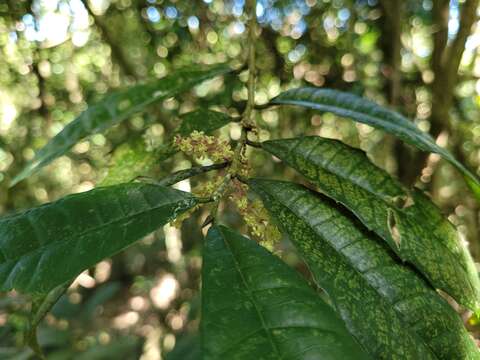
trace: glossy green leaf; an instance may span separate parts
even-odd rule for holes
[[[380,235],[397,254],[400,258],[411,263],[427,277],[433,286],[443,290],[463,305],[475,311],[479,309],[480,285],[475,266],[467,250],[461,242],[455,228],[440,212],[441,211],[418,190],[409,192],[384,171],[371,163],[363,152],[348,146],[338,141],[316,137],[303,137],[292,139],[268,141],[262,144],[264,149],[281,159],[304,175],[307,179],[319,187],[323,193],[346,206],[361,220],[366,227]]]
[[[0,219],[0,292],[15,289],[25,292],[44,293],[73,278],[81,272],[107,257],[114,255],[142,237],[170,221],[180,214],[196,205],[196,199],[188,193],[160,186],[135,183],[99,188],[83,193],[71,195],[51,203]]]
[[[351,331],[376,357],[388,359],[397,358],[402,359],[431,357],[430,349],[435,358],[448,360],[461,359],[480,359],[480,354],[465,328],[460,318],[445,300],[440,297],[424,280],[408,267],[400,263],[381,239],[369,232],[346,210],[327,198],[300,185],[279,181],[255,179],[250,181],[251,188],[259,194],[272,216],[289,236],[312,272],[317,283],[326,290]]]
[[[334,312],[298,274],[277,258],[251,240],[223,226],[215,226],[210,229],[205,242],[203,257],[202,310],[202,332],[203,360],[209,360],[294,359],[334,359],[338,360],[351,359],[366,359],[370,358],[347,331],[343,323]]]
[[[27,164],[24,170],[13,179],[12,185],[16,184],[34,172],[68,151],[75,143],[89,135],[101,132],[143,110],[150,105],[176,95],[189,89],[207,79],[230,72],[230,68],[224,65],[218,65],[205,70],[194,69],[190,70],[182,70],[154,82],[134,86],[108,95],[101,101],[91,106],[70,123],[45,146],[37,152],[33,160]]]
[[[110,166],[107,175],[99,185],[102,186],[108,186],[128,182],[139,176],[148,176],[151,171],[160,163],[168,159],[179,151],[172,144],[172,137],[165,143],[153,149],[148,149],[143,137],[120,145],[115,151],[112,157]],[[189,136],[193,131],[200,131],[208,134],[228,124],[232,121],[231,117],[226,114],[220,112],[204,109],[200,109],[181,115],[182,122],[173,135]]]
[[[297,105],[331,113],[357,121],[385,131],[399,138],[405,142],[424,151],[436,153],[440,155],[456,167],[463,175],[467,183],[480,202],[480,179],[455,158],[449,151],[437,145],[432,137],[415,126],[415,124],[400,114],[386,108],[382,107],[371,101],[352,94],[335,90],[309,87],[301,87],[303,88],[292,89],[282,93],[271,101],[272,104],[284,104]]]

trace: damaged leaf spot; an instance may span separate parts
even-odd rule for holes
[[[410,207],[414,205],[415,203],[412,196],[408,193],[406,195],[398,196],[393,198],[392,201],[395,207],[399,208],[400,209],[405,209]]]
[[[388,209],[388,228],[392,238],[396,245],[398,249],[400,249],[401,241],[401,235],[398,229],[396,217],[394,211],[390,209]]]

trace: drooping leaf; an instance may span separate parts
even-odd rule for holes
[[[150,105],[176,95],[189,89],[207,79],[230,72],[230,67],[223,65],[217,65],[205,70],[194,69],[179,71],[155,82],[133,86],[125,90],[116,92],[106,96],[103,100],[89,107],[78,117],[70,123],[45,146],[37,152],[33,160],[29,162],[23,171],[12,180],[12,186],[27,177],[34,172],[68,151],[75,143],[89,135],[101,132],[143,110]]]
[[[461,304],[475,311],[479,309],[480,284],[474,263],[467,250],[461,242],[453,225],[441,214],[439,209],[418,190],[408,191],[384,171],[371,163],[363,152],[348,146],[338,141],[316,137],[304,137],[292,139],[267,141],[263,144],[263,148],[296,169],[328,196],[343,204],[353,212],[367,228],[375,232],[382,237],[400,258],[412,264],[425,275],[433,286],[443,290]]]
[[[107,257],[114,255],[142,237],[170,221],[180,214],[196,205],[196,199],[188,193],[160,186],[136,183],[99,188],[83,193],[71,195],[51,203],[0,219],[0,291],[7,291],[13,288],[23,292],[44,293],[73,278],[81,272]]]
[[[440,297],[427,283],[412,270],[397,261],[395,256],[375,234],[369,232],[349,213],[331,200],[300,185],[279,181],[255,179],[250,181],[251,188],[259,194],[268,210],[288,235],[304,259],[319,285],[326,290],[351,331],[370,349],[374,349],[374,355],[386,359],[394,358],[393,353],[402,358],[422,358],[409,352],[427,348],[431,350],[436,358],[449,360],[460,359],[480,359],[480,354],[464,327],[460,318],[445,300]],[[414,344],[415,349],[408,349]]]
[[[437,145],[432,137],[415,126],[415,124],[400,114],[386,108],[382,107],[371,101],[352,94],[335,90],[309,87],[303,87],[286,91],[271,101],[272,104],[284,104],[297,105],[331,113],[357,121],[385,131],[399,138],[405,142],[423,151],[431,152],[439,154],[453,165],[461,172],[472,191],[480,202],[480,179],[455,158],[449,151]]]
[[[200,109],[186,113],[181,116],[182,122],[171,138],[159,146],[153,149],[149,149],[142,138],[127,142],[121,145],[115,151],[112,157],[110,166],[107,175],[99,185],[102,186],[108,186],[128,182],[142,175],[148,175],[160,163],[168,159],[179,151],[173,146],[172,139],[174,135],[188,136],[194,131],[200,131],[208,134],[228,124],[232,121],[231,117],[223,113],[206,109]]]
[[[204,360],[219,360],[282,359],[370,359],[347,331],[343,323],[333,311],[297,273],[277,258],[251,240],[242,236],[223,226],[215,226],[210,229],[205,242],[203,257],[202,314],[202,343]]]

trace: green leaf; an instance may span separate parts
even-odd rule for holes
[[[135,139],[119,146],[115,151],[112,157],[110,166],[107,175],[98,186],[108,186],[128,182],[142,175],[147,175],[160,163],[168,159],[179,151],[173,145],[172,139],[174,135],[188,136],[194,131],[201,131],[208,134],[230,123],[233,119],[226,114],[220,112],[204,109],[200,109],[181,115],[182,122],[179,127],[167,142],[152,150],[148,149],[143,138]]]
[[[24,179],[39,169],[65,153],[77,142],[89,135],[101,132],[143,110],[150,105],[176,95],[189,89],[207,79],[230,72],[230,68],[224,65],[217,65],[205,70],[192,69],[179,71],[162,79],[150,83],[137,85],[108,95],[101,101],[91,106],[70,123],[45,146],[37,152],[34,159],[28,163],[24,170],[12,180],[12,186]]]
[[[215,226],[210,229],[205,242],[203,257],[202,320],[203,359],[249,360],[256,358],[265,360],[270,359],[370,359],[347,331],[344,325],[334,312],[299,275],[280,260],[254,242],[223,226]]]
[[[137,138],[120,145],[114,152],[111,159],[107,174],[103,180],[97,186],[109,186],[128,182],[142,175],[149,175],[154,169],[158,163],[165,160],[173,155],[177,151],[170,146],[162,145],[155,149],[148,149],[143,138]]]
[[[480,284],[474,264],[467,250],[461,242],[456,230],[435,205],[418,190],[410,192],[384,171],[371,163],[362,151],[350,147],[338,141],[316,137],[303,137],[292,139],[268,141],[263,144],[263,148],[296,169],[328,196],[343,204],[355,214],[367,228],[375,232],[382,237],[400,258],[411,263],[426,276],[433,286],[443,290],[461,304],[475,311],[479,309]]]
[[[232,118],[228,115],[224,113],[216,111],[205,109],[200,109],[187,113],[186,113],[181,116],[182,122],[177,131],[178,134],[184,137],[190,135],[194,131],[203,131],[206,135],[222,127],[227,125],[232,122]]]
[[[309,87],[303,87],[286,91],[271,101],[272,104],[284,104],[297,105],[331,113],[357,121],[385,131],[399,138],[405,142],[423,151],[431,152],[439,154],[457,168],[463,175],[468,185],[476,196],[480,202],[480,179],[455,158],[450,152],[436,144],[434,139],[428,134],[422,131],[406,118],[398,113],[380,106],[373,102],[352,94],[335,90]]]
[[[327,291],[352,333],[377,357],[391,359],[394,354],[400,358],[420,359],[423,352],[429,353],[429,348],[438,359],[480,359],[480,354],[455,311],[420,277],[413,270],[397,261],[395,256],[375,234],[369,232],[346,210],[327,198],[300,185],[278,181],[254,179],[250,181],[251,188],[260,196],[270,213],[288,235],[312,272],[317,283]]]
[[[81,272],[107,257],[114,255],[142,237],[170,221],[180,214],[196,205],[196,199],[191,194],[155,185],[132,183],[99,188],[83,193],[71,195],[57,201],[14,215],[0,219],[0,291],[8,291],[14,288],[22,292],[45,293],[73,278]]]

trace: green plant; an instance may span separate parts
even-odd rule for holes
[[[255,50],[255,16],[250,17],[248,46],[248,101],[241,119],[203,108],[185,114],[181,124],[167,142],[150,150],[120,151],[108,175],[98,188],[0,219],[0,291],[15,289],[32,295],[32,317],[24,339],[42,357],[35,335],[36,326],[77,275],[103,259],[112,256],[159,227],[171,221],[180,221],[200,206],[208,206],[210,214],[204,225],[212,225],[204,241],[202,295],[202,356],[206,359],[348,359],[478,359],[480,354],[456,312],[436,290],[441,290],[462,306],[475,312],[480,311],[480,284],[474,264],[466,248],[460,242],[455,228],[421,190],[406,188],[384,171],[371,163],[364,153],[338,141],[317,137],[304,137],[259,142],[254,138],[259,131],[254,120]],[[104,131],[153,103],[175,96],[208,79],[234,72],[229,66],[219,65],[204,69],[184,70],[147,85],[139,85],[107,96],[103,101],[91,106],[40,150],[30,164],[12,181],[16,184],[69,150],[78,141],[89,135]],[[329,112],[381,129],[424,151],[438,153],[459,169],[476,196],[480,199],[480,181],[450,154],[401,115],[353,95],[332,90],[303,88],[285,91],[267,105],[298,105]],[[321,193],[295,183],[253,178],[246,150],[248,146],[263,150],[295,169]],[[309,267],[315,282],[328,296],[327,301],[293,270],[268,251],[280,234],[275,224],[287,235]],[[178,171],[158,181],[134,181],[151,167],[179,152],[195,158],[210,158],[214,164]],[[234,202],[254,237],[259,238],[263,247],[218,223],[220,202],[228,198]],[[215,170],[223,171],[222,175],[206,183],[192,194],[168,187],[187,178]],[[243,130],[235,145],[208,134],[232,122],[239,122]],[[248,189],[258,196],[254,201],[247,196]],[[255,2],[250,1],[250,14],[254,14]]]

